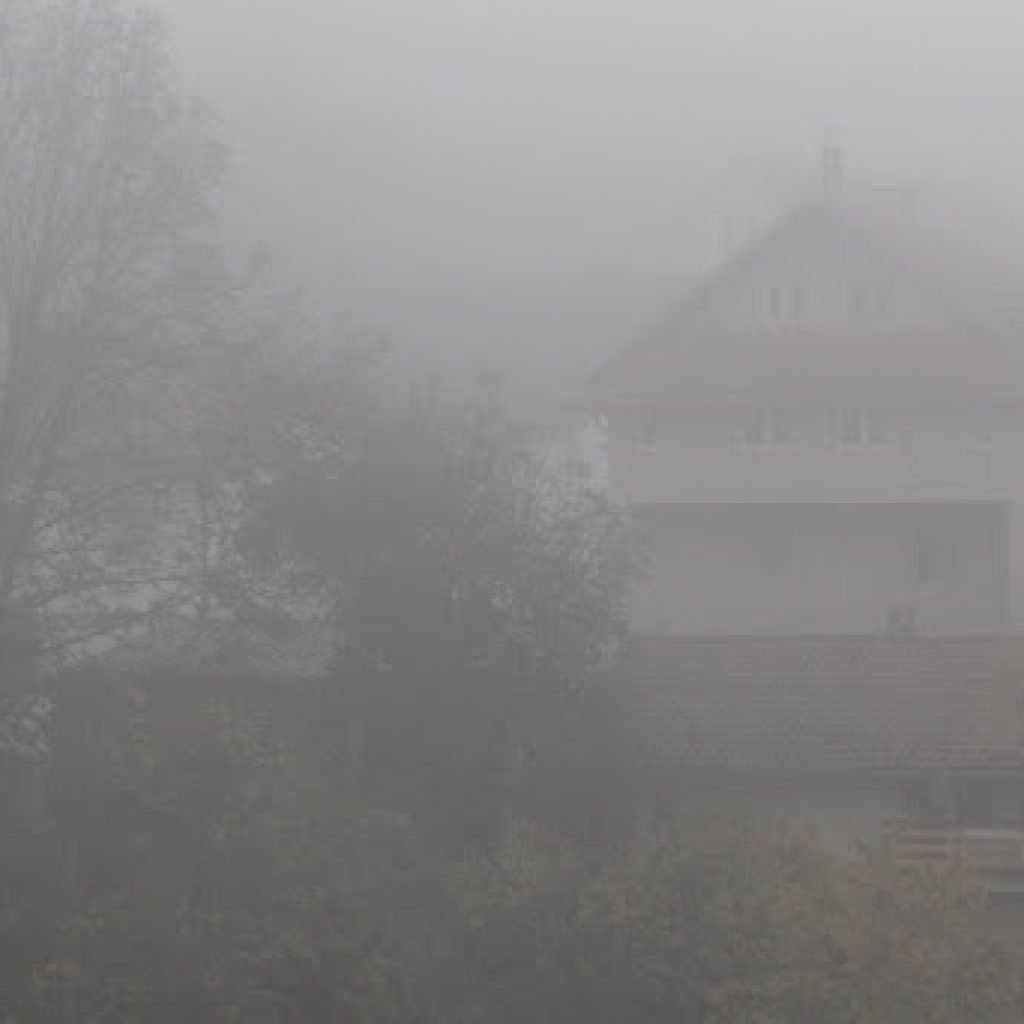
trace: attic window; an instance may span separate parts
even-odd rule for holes
[[[769,322],[781,324],[802,322],[806,317],[808,302],[807,289],[801,284],[784,285],[772,284],[767,287],[765,293],[765,309]]]
[[[891,296],[889,288],[884,283],[859,281],[851,283],[849,290],[849,319],[854,323],[878,322],[888,316],[891,311]]]

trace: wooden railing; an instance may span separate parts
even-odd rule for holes
[[[1024,873],[1024,827],[927,826],[912,822],[899,821],[887,823],[885,833],[891,853],[898,865],[918,866],[947,863],[962,858],[974,871],[997,874]]]

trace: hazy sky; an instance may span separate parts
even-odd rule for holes
[[[326,302],[359,311],[394,330],[400,344],[419,350],[468,352],[473,360],[511,365],[520,357],[531,375],[549,358],[555,375],[602,352],[651,316],[715,251],[726,216],[759,218],[811,180],[821,142],[831,134],[846,145],[852,177],[869,183],[916,180],[929,198],[951,190],[973,194],[1024,223],[1024,3],[1017,0],[219,0],[164,0],[176,22],[181,63],[189,85],[219,107],[236,160],[229,212],[235,238],[270,242],[284,271]]]

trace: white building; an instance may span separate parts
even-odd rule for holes
[[[866,635],[898,631],[947,636],[1024,632],[1024,364],[1015,352],[1024,336],[1017,281],[1007,267],[932,230],[906,189],[848,196],[833,172],[821,188],[695,289],[657,331],[602,368],[587,385],[587,407],[608,419],[609,486],[613,499],[632,510],[648,555],[649,578],[636,595],[632,616],[636,632],[678,635]]]
[[[632,514],[647,549],[647,578],[635,591],[629,661],[637,755],[673,786],[708,785],[741,796],[767,816],[812,826],[840,854],[852,840],[886,839],[897,861],[911,865],[966,857],[1018,938],[1024,931],[1024,692],[1024,361],[1024,323],[1015,276],[1004,264],[933,231],[906,190],[845,195],[834,154],[823,187],[713,274],[651,335],[602,368],[587,385],[586,405],[608,421],[609,493]]]

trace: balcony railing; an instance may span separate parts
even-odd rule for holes
[[[899,866],[918,867],[943,864],[960,858],[973,870],[983,875],[1020,875],[1024,881],[1024,826],[986,827],[955,825],[928,826],[917,823],[900,821],[887,823],[885,832],[892,858]]]

